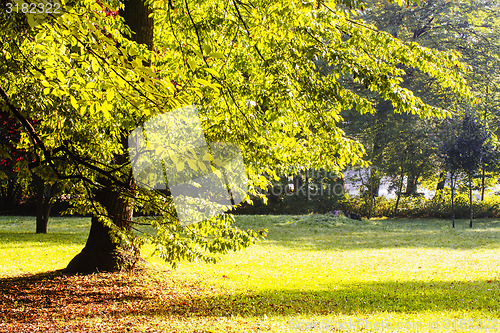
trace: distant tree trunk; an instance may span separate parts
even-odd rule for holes
[[[380,184],[381,180],[376,176],[373,175],[370,170],[370,175],[369,182],[368,186],[370,194],[374,197],[378,197],[379,196],[380,188]]]
[[[443,190],[445,186],[446,178],[446,174],[443,172],[441,172],[439,176],[439,181],[436,188],[436,191]]]
[[[369,190],[369,200],[368,219],[372,218],[374,203],[374,197],[378,195],[380,183],[380,179],[376,179],[376,177],[374,176],[372,168],[370,168],[369,185],[368,184]]]
[[[404,178],[404,173],[402,170],[400,177],[400,182],[398,191],[397,195],[397,199],[395,205],[394,210],[392,215],[395,216],[396,216],[397,211],[401,195],[403,186]]]
[[[119,240],[111,236],[111,229],[102,223],[97,216],[93,216],[91,222],[91,229],[85,247],[68,265],[66,269],[67,273],[87,273],[101,271],[119,271],[132,269],[140,258],[138,249],[127,248],[121,245]],[[129,192],[129,196],[133,196],[134,183],[131,181],[128,188],[119,188],[108,182],[104,181],[104,187],[95,192],[95,200],[105,207],[114,225],[123,230],[132,230],[133,207],[130,200],[124,198],[120,195]],[[153,49],[153,42],[154,22],[149,9],[143,0],[124,0],[125,9],[120,10],[120,14],[133,32],[131,39],[141,44],[146,44],[149,49]],[[124,155],[117,155],[115,158],[118,164],[125,164],[129,158],[127,154],[128,143],[127,138],[123,136],[122,141]]]
[[[485,187],[485,167],[484,162],[482,163],[481,164],[482,175],[481,180],[481,201],[484,201]],[[484,108],[484,118],[483,120],[486,125],[487,122],[487,114],[488,108]],[[489,90],[489,86],[486,86],[486,99],[488,99]]]
[[[450,178],[451,196],[452,214],[452,228],[455,228],[455,216],[454,199],[454,185],[455,187],[454,180],[454,172],[451,172]]]
[[[302,176],[303,175],[298,174],[293,176],[293,182],[294,188],[293,192],[295,193],[299,193],[299,190],[301,186],[302,186],[304,182]]]
[[[483,164],[482,166],[482,171],[481,188],[481,201],[484,201],[485,187],[485,168]]]
[[[419,174],[412,174],[407,176],[407,185],[405,193],[405,196],[415,196],[417,192],[418,186],[418,184]]]
[[[310,197],[309,181],[310,179],[309,174],[309,170],[306,170],[305,184],[306,190],[306,201],[309,201]]]
[[[473,222],[473,208],[472,189],[472,175],[470,174],[468,175],[469,185],[469,208],[470,222],[469,227],[472,228]]]
[[[335,182],[340,184],[341,185],[342,193],[337,194],[340,195],[344,193],[346,193],[345,183],[345,179],[344,177],[340,177],[335,180]]]
[[[48,223],[50,216],[51,209],[53,205],[50,201],[57,191],[57,184],[51,185],[45,184],[44,180],[34,174],[33,181],[36,188],[36,200],[37,204],[36,213],[36,233],[47,233],[47,229]]]

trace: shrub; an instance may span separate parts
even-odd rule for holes
[[[451,199],[451,195],[448,191],[439,193],[431,199],[427,199],[423,197],[401,197],[395,217],[410,218],[451,218],[452,214]],[[475,218],[495,218],[500,217],[500,197],[496,196],[486,196],[483,201],[473,201],[473,213]],[[362,215],[367,216],[369,201],[362,197],[345,195],[338,203],[338,209],[343,210],[348,210]],[[375,197],[372,212],[372,217],[392,216],[397,199],[388,199],[384,197]],[[469,201],[467,193],[457,193],[455,196],[455,214],[456,218],[468,218],[469,214]]]

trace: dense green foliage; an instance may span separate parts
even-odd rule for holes
[[[435,49],[459,53],[463,62],[470,68],[464,75],[474,97],[473,107],[482,121],[487,123],[488,131],[498,133],[499,105],[500,96],[498,88],[500,61],[500,37],[499,33],[500,17],[499,2],[495,0],[483,1],[452,1],[430,0],[418,5],[399,6],[391,2],[374,0],[369,2],[366,11],[360,13],[359,17],[403,41],[414,42]],[[382,176],[389,177],[395,191],[400,195],[416,195],[419,185],[426,184],[430,190],[435,188],[437,183],[449,178],[439,157],[439,146],[450,136],[449,129],[440,121],[423,120],[411,115],[394,115],[392,105],[372,95],[377,104],[377,114],[360,115],[354,112],[345,112],[345,122],[342,127],[350,137],[356,138],[364,144],[366,151],[365,159],[371,162],[378,171],[370,182],[374,184],[372,193],[378,195],[378,185]],[[407,69],[403,85],[425,101],[433,105],[449,108],[454,116],[459,117],[467,110],[471,108],[470,100],[465,100],[436,85],[436,81],[419,70]],[[482,176],[484,183],[488,183],[488,178],[495,177],[486,171]]]
[[[35,155],[36,163],[30,167],[47,181],[70,178],[74,197],[72,213],[91,213],[117,232],[122,221],[114,221],[94,197],[95,191],[103,187],[117,190],[128,206],[161,217],[141,221],[154,224],[158,232],[148,239],[158,245],[158,251],[168,260],[173,262],[181,258],[213,260],[211,253],[248,246],[258,235],[231,227],[231,219],[226,216],[183,228],[176,219],[171,198],[163,193],[130,186],[131,173],[124,141],[130,131],[157,115],[187,104],[198,105],[207,141],[232,141],[242,147],[252,194],[268,185],[269,178],[278,173],[319,167],[338,172],[351,163],[361,163],[364,150],[359,142],[347,136],[338,125],[342,120],[341,111],[353,109],[362,114],[375,112],[372,94],[387,100],[397,113],[415,114],[421,117],[450,115],[449,111],[428,105],[403,86],[407,70],[413,68],[434,78],[441,88],[464,95],[468,92],[463,76],[464,67],[455,52],[445,53],[425,48],[413,42],[403,42],[360,21],[334,3],[320,3],[259,1],[255,2],[219,1],[178,2],[150,1],[155,23],[154,45],[151,50],[130,40],[122,19],[114,14],[121,4],[113,0],[108,3],[83,0],[74,2],[68,12],[30,29],[23,14],[0,12],[0,85],[7,112],[14,115],[24,128],[21,146]],[[176,168],[193,168],[188,158]],[[356,86],[362,86],[369,94],[362,93]],[[122,234],[122,242],[130,238]]]

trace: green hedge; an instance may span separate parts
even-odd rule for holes
[[[395,217],[414,218],[450,218],[452,214],[451,201],[451,197],[450,193],[440,193],[430,200],[423,197],[401,197]],[[473,201],[473,214],[475,218],[495,218],[500,217],[500,196],[486,196],[484,201]],[[356,197],[347,195],[338,202],[338,209],[343,210],[348,210],[362,215],[367,217],[369,205],[369,201],[362,197]],[[373,204],[372,213],[372,217],[392,216],[395,207],[396,199],[388,199],[384,197],[376,197]],[[459,193],[455,195],[455,214],[456,218],[469,218],[469,199],[467,193]]]

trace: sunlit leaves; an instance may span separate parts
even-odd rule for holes
[[[7,74],[0,79],[2,87],[11,82],[9,93],[23,112],[41,121],[39,128],[48,148],[54,150],[67,148],[121,179],[126,179],[131,167],[116,160],[116,155],[124,152],[123,137],[150,118],[185,104],[196,104],[200,111],[207,141],[231,141],[242,147],[252,190],[267,186],[267,177],[292,170],[320,168],[338,172],[350,164],[362,163],[363,147],[338,128],[341,111],[355,108],[360,113],[374,113],[373,102],[346,82],[355,83],[392,102],[397,112],[413,113],[425,117],[447,115],[445,111],[428,106],[401,85],[404,67],[420,69],[454,92],[466,94],[467,90],[461,76],[463,68],[456,55],[439,53],[412,43],[404,43],[360,21],[353,20],[348,13],[333,4],[318,2],[260,0],[251,2],[233,1],[179,1],[172,5],[164,1],[152,1],[156,26],[154,49],[150,50],[129,40],[121,20],[106,15],[104,7],[112,5],[83,0],[70,11],[47,24],[39,25],[15,46],[2,46],[2,56],[17,65],[2,70]],[[225,216],[183,231],[176,225],[171,200],[162,194],[138,190],[136,208],[164,216],[157,224],[157,242],[169,245],[162,255],[168,260],[199,257],[211,260],[205,252],[237,248],[248,234],[237,234]],[[94,181],[98,176],[88,165],[78,164],[67,169]],[[190,159],[174,164],[178,171],[198,167]],[[91,200],[87,198],[78,204],[87,209]],[[354,8],[359,7],[360,2],[349,1],[344,3]]]

